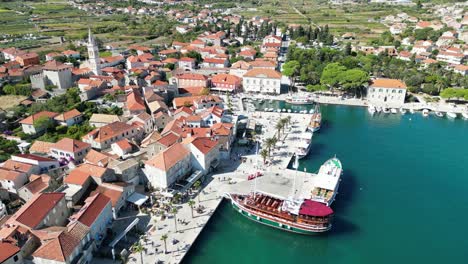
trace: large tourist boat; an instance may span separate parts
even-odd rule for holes
[[[307,199],[283,199],[259,192],[254,192],[246,195],[234,194],[226,194],[227,198],[229,198],[234,209],[247,218],[256,222],[286,231],[309,235],[329,231],[332,226],[331,222],[333,217],[333,211],[330,207],[318,202]]]
[[[307,96],[297,96],[299,95],[294,96],[290,95],[292,96],[287,96],[285,100],[287,103],[297,105],[309,105],[314,103],[312,98],[311,98]]]
[[[319,104],[317,103],[315,107],[314,113],[312,115],[309,123],[307,127],[307,129],[313,132],[314,132],[318,131],[321,127],[322,117]]]
[[[307,156],[311,148],[312,142],[313,133],[311,132],[307,132],[307,131],[298,135],[298,139],[299,139],[297,143],[298,144],[296,148],[296,154],[299,159],[303,158]]]
[[[312,191],[311,199],[317,202],[320,202],[328,206],[332,204],[335,199],[343,171],[341,162],[338,158],[334,157],[326,161],[320,168],[315,180],[315,185]]]

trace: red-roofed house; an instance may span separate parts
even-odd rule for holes
[[[243,88],[245,92],[252,92],[274,94],[280,94],[281,88],[281,79],[282,75],[278,72],[270,69],[255,68],[251,70],[244,74],[243,79]]]
[[[116,142],[123,138],[132,139],[140,139],[142,136],[143,131],[142,131],[134,126],[121,122],[114,122],[107,125],[101,127],[92,131],[83,137],[82,140],[87,143],[91,144],[91,147],[98,149],[106,149],[110,147],[112,143]]]
[[[178,135],[174,133],[171,132],[166,134],[154,142],[147,144],[146,151],[148,159],[150,159],[166,149],[175,144],[181,142],[181,137]]]
[[[178,63],[178,67],[179,69],[188,70],[193,70],[195,68],[196,64],[196,60],[193,58],[185,57],[183,57],[179,59]]]
[[[2,168],[5,169],[12,170],[25,173],[28,177],[33,174],[35,174],[40,173],[40,169],[38,166],[31,164],[15,161],[11,159],[8,160],[3,163],[3,164]]]
[[[94,241],[91,239],[90,230],[87,226],[79,222],[74,222],[65,227],[56,226],[32,232],[41,239],[41,245],[32,255],[34,259],[34,263],[66,264],[71,263],[90,263],[92,259],[92,252],[94,248]]]
[[[370,103],[374,105],[385,107],[393,107],[397,108],[401,107],[404,103],[406,92],[407,87],[405,83],[401,80],[393,79],[378,78],[373,80],[372,80],[367,92],[367,97]]]
[[[98,186],[97,189],[90,195],[94,195],[96,193],[100,193],[110,198],[112,205],[112,210],[113,218],[116,219],[121,208],[125,206],[127,202],[127,198],[132,195],[135,191],[135,185],[131,184],[127,184],[124,182],[117,182],[115,183],[104,183]]]
[[[174,76],[171,80],[171,82],[175,84],[180,88],[191,87],[207,87],[208,85],[208,79],[205,75],[193,73],[183,73],[185,74],[181,74]]]
[[[40,169],[40,173],[44,173],[48,171],[53,170],[60,167],[60,165],[58,161],[54,159],[49,158],[36,155],[32,154],[17,154],[11,156],[11,159],[15,161],[31,164],[38,166]]]
[[[122,157],[129,153],[131,153],[133,148],[132,144],[130,144],[128,140],[124,138],[119,141],[116,142],[111,145],[111,148],[114,153],[120,157]]]
[[[146,107],[143,99],[141,95],[137,90],[134,90],[127,95],[126,104],[126,109],[127,115],[137,115],[146,112]]]
[[[214,90],[225,91],[229,91],[231,92],[239,90],[241,85],[241,78],[235,75],[227,74],[218,74],[214,76],[213,76],[211,80],[212,88]]]
[[[69,162],[71,161],[77,164],[82,162],[84,158],[91,148],[90,144],[78,140],[67,138],[63,138],[53,145],[50,149],[50,153],[55,159],[60,160],[65,162]]]
[[[39,55],[36,53],[32,52],[30,53],[26,53],[19,55],[15,58],[16,61],[20,63],[23,67],[31,65],[36,65],[40,63]]]
[[[13,193],[17,193],[18,189],[24,186],[28,179],[28,177],[26,173],[14,170],[7,169],[0,167],[0,186],[5,189],[9,192]]]
[[[219,150],[220,146],[218,141],[211,138],[200,137],[194,139],[187,145],[190,150],[191,156],[191,162],[194,170],[200,170],[204,174],[209,172],[218,166],[220,159],[220,155]]]
[[[113,215],[112,212],[112,206],[111,199],[103,194],[99,193],[95,193],[95,194],[88,197],[85,201],[85,203],[81,209],[76,213],[70,217],[70,222],[78,221],[90,228],[90,232],[91,238],[95,241],[97,245],[100,245],[106,235],[107,231],[111,224]]]
[[[60,125],[65,126],[70,126],[81,123],[83,120],[83,116],[77,109],[73,109],[71,110],[60,114],[54,118]]]
[[[68,209],[66,205],[64,193],[39,193],[33,197],[30,201],[26,202],[11,218],[7,220],[6,224],[17,224],[31,230],[38,229],[50,226],[60,225],[64,225],[69,215]]]
[[[202,67],[205,68],[227,68],[229,65],[229,61],[228,59],[218,58],[206,58],[203,60]]]
[[[23,263],[23,259],[21,249],[14,242],[6,240],[7,241],[1,241],[0,244],[0,263],[2,264],[6,264]]]
[[[39,175],[32,174],[29,178],[30,182],[25,185],[18,190],[18,195],[26,202],[33,198],[36,194],[42,193],[48,190],[49,188],[50,181],[51,177],[45,174]]]
[[[177,143],[167,149],[153,157],[153,158],[145,162],[145,173],[150,184],[154,187],[167,188],[177,181],[191,172],[192,165],[190,159],[190,151],[181,144]]]
[[[23,132],[27,134],[34,134],[42,132],[47,128],[45,126],[47,122],[43,122],[39,124],[36,122],[39,120],[46,120],[46,119],[52,122],[53,122],[53,118],[57,116],[59,114],[58,113],[46,111],[41,111],[26,118],[20,121],[22,128]]]

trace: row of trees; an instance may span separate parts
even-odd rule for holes
[[[363,79],[371,77],[376,77],[400,79],[405,81],[411,92],[424,92],[429,94],[436,95],[445,88],[463,87],[468,87],[468,76],[464,76],[449,70],[447,70],[444,63],[432,64],[423,70],[420,63],[413,61],[404,61],[385,54],[375,55],[367,55],[363,53],[359,53],[351,52],[345,48],[343,51],[334,49],[325,48],[301,49],[291,45],[288,54],[288,62],[283,65],[283,74],[295,80],[299,81],[312,90],[322,90],[324,85],[330,88],[342,87],[350,91],[359,92],[359,84],[363,83]]]
[[[301,25],[295,29],[293,28],[289,28],[290,38],[302,43],[310,43],[315,41],[320,42],[321,42],[326,45],[332,45],[333,43],[334,36],[330,33],[328,25],[326,25],[322,28],[321,29],[317,27],[313,28],[310,26],[306,28],[305,28]]]
[[[271,150],[275,148],[276,144],[280,139],[281,139],[282,133],[284,137],[284,130],[289,124],[290,126],[291,118],[292,117],[288,116],[284,118],[282,118],[276,123],[275,128],[277,131],[276,135],[272,137],[265,140],[263,144],[264,148],[259,153],[263,160],[264,165],[265,164],[268,157],[271,157]]]

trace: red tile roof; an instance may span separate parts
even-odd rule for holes
[[[50,148],[52,148],[68,152],[76,153],[89,148],[91,147],[91,145],[82,141],[68,138],[63,138],[56,143]]]
[[[169,147],[176,143],[180,138],[180,137],[173,133],[168,133],[168,134],[162,137],[155,142],[158,142],[160,144],[166,146],[164,147]]]
[[[143,100],[140,94],[135,89],[134,91],[128,94],[127,97],[126,106],[129,110],[134,111],[146,111],[146,108]]]
[[[387,88],[401,88],[405,89],[407,88],[406,84],[402,81],[397,79],[390,79],[380,78],[372,81],[370,87]]]
[[[236,85],[240,84],[241,80],[242,79],[237,76],[229,74],[218,74],[212,77],[212,82],[214,85],[225,84],[232,85]]]
[[[39,258],[61,262],[66,262],[67,258],[69,258],[75,250],[82,242],[90,230],[87,226],[79,222],[74,222],[63,228],[49,228],[50,232],[47,232],[47,229],[38,231],[35,232],[42,233],[46,233],[50,238],[46,240],[41,241],[41,246],[32,254],[35,258]]]
[[[132,145],[129,143],[127,139],[123,139],[119,141],[114,144],[117,144],[121,150],[130,150],[132,149]]]
[[[34,195],[43,191],[49,187],[50,176],[46,175],[31,175],[30,179],[31,181],[23,187],[27,189]],[[34,179],[33,180],[33,176],[38,176]]]
[[[88,197],[85,201],[85,205],[75,214],[70,217],[71,221],[78,221],[89,227],[93,226],[92,225],[108,204],[111,204],[111,199],[103,194],[97,193],[92,196]]]
[[[183,73],[185,74],[180,74],[176,76],[176,78],[181,79],[199,80],[207,81],[205,80],[209,79],[204,75],[202,74],[190,73]]]
[[[27,173],[28,172],[34,167],[36,166],[31,164],[16,161],[9,159],[4,163],[2,168],[10,170],[13,170]]]
[[[7,241],[1,241],[0,244],[0,263],[4,263],[7,260],[12,257],[20,251],[20,248],[15,245],[11,242]]]
[[[25,173],[17,171],[4,168],[0,167],[0,180],[16,181],[21,175],[25,175],[23,174]]]
[[[102,164],[102,166],[106,166],[113,157],[112,156],[105,153],[102,153],[97,151],[93,149],[91,149],[87,154],[85,157],[85,161],[88,163],[96,165]]]
[[[58,115],[58,113],[46,111],[41,111],[26,118],[20,121],[21,125],[22,124],[34,125],[34,122],[39,119],[43,117],[48,117],[52,119],[53,118]]]
[[[56,120],[64,122],[67,120],[77,117],[83,114],[76,109],[72,109],[72,110],[62,113],[55,117]]]
[[[164,171],[167,171],[179,162],[190,154],[189,150],[187,150],[181,143],[177,143],[162,152],[158,153],[155,157],[145,162],[146,165],[154,167]]]
[[[132,126],[122,122],[117,121],[94,130],[83,137],[86,138],[92,138],[97,142],[103,142],[107,140],[122,134],[135,128]]]
[[[271,69],[267,69],[257,68],[255,69],[250,70],[246,73],[245,73],[244,77],[267,78],[281,79],[281,73]]]
[[[59,202],[65,197],[65,193],[40,193],[24,205],[18,212],[13,215],[13,218],[18,222],[32,229],[37,227],[43,220],[52,209],[56,207]]]
[[[203,138],[199,137],[192,141],[191,144],[193,145],[201,152],[205,155],[212,151],[213,150],[215,150],[218,144],[218,142],[217,140],[213,140],[209,138]]]

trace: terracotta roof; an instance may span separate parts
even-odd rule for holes
[[[387,88],[401,88],[405,89],[407,88],[406,84],[403,81],[395,79],[388,79],[380,78],[372,81],[370,87]]]
[[[134,127],[125,123],[121,122],[115,122],[108,124],[92,131],[83,137],[86,138],[90,138],[97,142],[102,142],[122,134],[133,129],[134,129]]]
[[[3,263],[10,258],[16,254],[20,251],[20,248],[15,245],[11,242],[7,241],[1,241],[0,244],[0,263]]]
[[[3,163],[3,165],[2,168],[10,170],[13,170],[28,173],[31,169],[32,168],[36,166],[31,164],[15,161],[10,159]]]
[[[19,177],[25,173],[13,170],[0,167],[0,180],[3,180],[14,181]]]
[[[72,109],[72,110],[65,112],[61,114],[60,114],[53,119],[55,119],[59,121],[65,122],[67,120],[77,117],[81,115],[81,111],[80,113],[77,109]]]
[[[212,83],[216,85],[217,84],[224,84],[235,85],[240,84],[241,80],[242,79],[237,76],[229,74],[218,74],[212,77]]]
[[[65,228],[61,228],[62,230],[55,228],[51,230],[50,239],[45,240],[41,242],[41,246],[32,254],[35,258],[39,258],[61,262],[66,262],[67,258],[69,258],[75,250],[82,242],[90,230],[87,226],[79,222],[73,222]],[[35,231],[38,232],[46,232],[47,234],[47,229],[43,231]]]
[[[122,150],[132,150],[132,146],[128,141],[128,140],[124,138],[124,139],[121,140],[114,143],[115,144]]]
[[[169,49],[165,50],[159,51],[159,54],[164,55],[166,55],[175,53],[179,52],[175,49]]]
[[[195,102],[221,102],[221,99],[217,96],[212,95],[208,95],[206,96],[196,96],[184,97],[180,97],[174,98],[174,104],[176,108],[183,106],[187,103],[192,104]]]
[[[177,143],[162,152],[158,153],[155,157],[145,162],[146,165],[152,166],[161,170],[167,171],[175,165],[180,161],[190,154],[190,153],[181,143]]]
[[[209,79],[204,75],[202,74],[190,73],[183,73],[185,74],[180,74],[176,76],[176,78],[181,79],[199,80],[207,81],[205,80]]]
[[[256,55],[256,51],[254,50],[244,50],[240,52],[239,55],[239,56],[246,57],[252,57]]]
[[[36,228],[53,208],[65,197],[65,193],[40,193],[34,197],[22,207],[12,216],[16,221],[30,228]]]
[[[173,133],[169,133],[167,134],[156,141],[157,142],[160,144],[166,146],[164,147],[169,147],[176,143],[179,139],[180,137]]]
[[[216,106],[212,106],[214,107],[211,107],[204,112],[209,113],[217,117],[221,118],[223,116],[224,110],[220,107]]]
[[[61,70],[69,68],[69,69],[73,68],[73,67],[62,63],[54,60],[52,60],[47,62],[46,62],[43,67],[44,70]]]
[[[36,175],[32,174],[30,178],[30,182],[23,187],[27,189],[34,195],[41,192],[45,190],[49,187],[50,176],[43,174],[45,175]],[[34,176],[38,176],[36,177],[34,179]]]
[[[68,176],[64,179],[64,183],[66,183],[78,185],[83,185],[87,180],[90,177],[102,178],[108,170],[106,168],[95,165],[94,164],[84,163],[72,170]]]
[[[244,77],[265,78],[268,78],[281,79],[281,73],[271,69],[264,69],[258,68],[256,69],[252,69],[245,73]]]
[[[179,59],[179,61],[186,62],[195,62],[195,59],[193,58],[187,57],[183,57]]]
[[[49,158],[36,155],[32,154],[16,154],[14,156],[26,159],[42,162],[46,162],[55,161],[54,159]]]
[[[232,64],[230,68],[233,69],[240,69],[247,70],[251,68],[251,67],[250,63],[248,63],[244,61],[240,60],[241,61],[238,61]]]
[[[70,217],[71,221],[78,221],[89,227],[93,226],[92,225],[108,204],[112,204],[110,198],[101,193],[97,193],[87,198],[83,207],[75,214]]]
[[[93,195],[96,193],[100,193],[104,195],[110,199],[113,207],[115,207],[123,193],[123,188],[120,186],[114,184],[106,183],[105,184],[99,185],[96,189],[92,194]]]
[[[231,130],[233,126],[231,123],[215,123],[211,128],[214,134],[220,136],[227,136],[231,134]]]
[[[276,66],[277,65],[273,62],[268,60],[256,60],[249,62],[249,63],[252,68],[275,68]]]
[[[21,124],[25,124],[32,125],[35,123],[33,122],[39,119],[39,118],[46,117],[53,118],[58,115],[58,113],[46,111],[41,111],[26,118],[20,121]]]
[[[184,112],[190,115],[193,114],[194,111],[189,107],[185,106],[183,106],[178,108],[174,111],[174,115],[177,115],[179,113]]]
[[[202,61],[205,63],[223,64],[223,66],[226,61],[226,59],[212,58],[206,58]]]
[[[99,163],[103,165],[101,166],[106,166],[112,158],[112,156],[105,153],[102,153],[97,151],[93,149],[91,149],[84,158],[87,163],[93,164],[99,166]]]
[[[133,91],[127,95],[126,105],[129,110],[134,111],[146,111],[146,108],[143,100],[140,94],[135,90]]]
[[[89,148],[91,147],[91,145],[82,141],[68,138],[63,138],[56,143],[50,148],[52,148],[68,152],[76,153]]]
[[[209,138],[203,138],[199,137],[194,140],[190,143],[193,145],[201,152],[206,155],[207,154],[211,151],[215,149],[218,144],[218,142],[217,140],[213,140]]]

